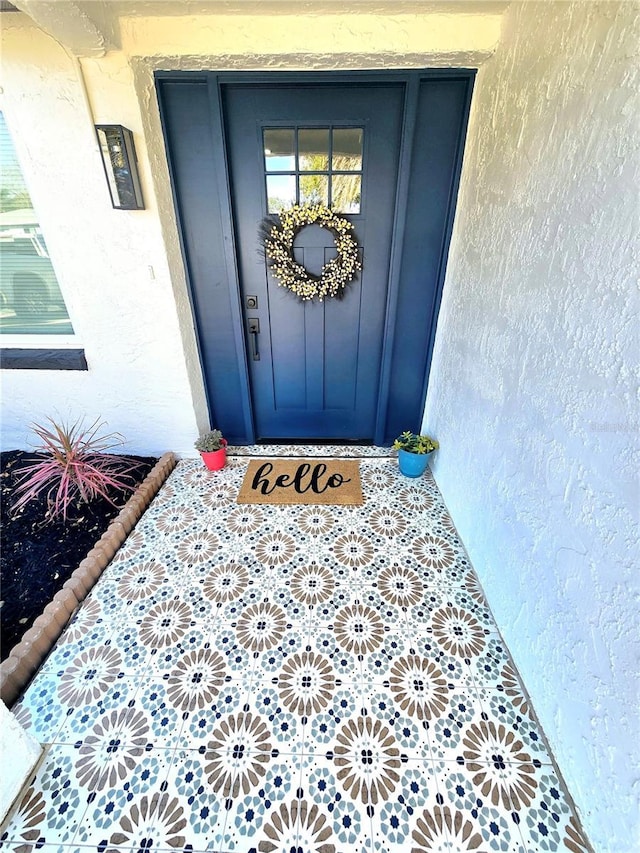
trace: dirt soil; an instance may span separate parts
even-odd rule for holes
[[[0,453],[0,522],[2,530],[2,546],[0,556],[0,597],[3,602],[0,612],[0,658],[4,661],[14,646],[91,549],[131,495],[131,492],[113,491],[109,494],[118,506],[113,506],[106,500],[101,498],[86,504],[79,501],[71,507],[66,522],[61,520],[47,521],[47,504],[45,496],[30,502],[17,515],[12,512],[17,475],[24,466],[38,459],[37,454],[18,451]],[[131,457],[141,464],[133,474],[139,484],[157,462],[156,457]]]

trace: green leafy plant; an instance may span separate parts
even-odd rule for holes
[[[21,472],[16,492],[18,499],[13,506],[13,511],[17,512],[28,503],[45,493],[48,505],[48,521],[60,517],[66,521],[70,506],[77,500],[88,503],[100,496],[116,507],[108,490],[134,491],[136,480],[131,474],[141,464],[130,457],[106,452],[124,444],[124,438],[118,433],[101,434],[101,430],[106,424],[98,419],[87,428],[82,418],[72,424],[60,423],[48,418],[51,428],[33,423],[32,428],[42,443],[35,447],[35,452],[42,458],[24,468]]]
[[[421,435],[413,433],[409,431],[405,431],[399,436],[395,440],[392,448],[398,450],[402,449],[410,453],[421,454],[427,454],[438,449],[439,445],[438,441],[426,435]]]
[[[203,434],[199,437],[194,444],[195,448],[201,452],[214,452],[226,446],[227,444],[226,440],[224,439],[220,430],[216,429]]]

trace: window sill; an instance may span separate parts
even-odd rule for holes
[[[14,348],[0,347],[0,368],[5,369],[65,370],[78,370],[87,371],[88,367],[83,349],[62,348],[58,349],[46,348]]]

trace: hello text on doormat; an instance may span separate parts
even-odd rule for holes
[[[250,461],[237,500],[240,504],[325,505],[362,505],[363,501],[358,460],[328,459],[297,459],[275,458]]]

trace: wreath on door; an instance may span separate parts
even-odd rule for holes
[[[343,217],[336,215],[328,206],[317,205],[296,205],[279,214],[279,221],[275,223],[268,218],[263,225],[264,250],[268,264],[279,285],[290,290],[303,301],[317,299],[322,302],[325,298],[342,298],[348,285],[362,268],[358,245],[353,232],[353,225]],[[295,237],[307,225],[319,225],[332,233],[338,255],[324,265],[319,276],[314,275],[294,259],[293,252]]]

